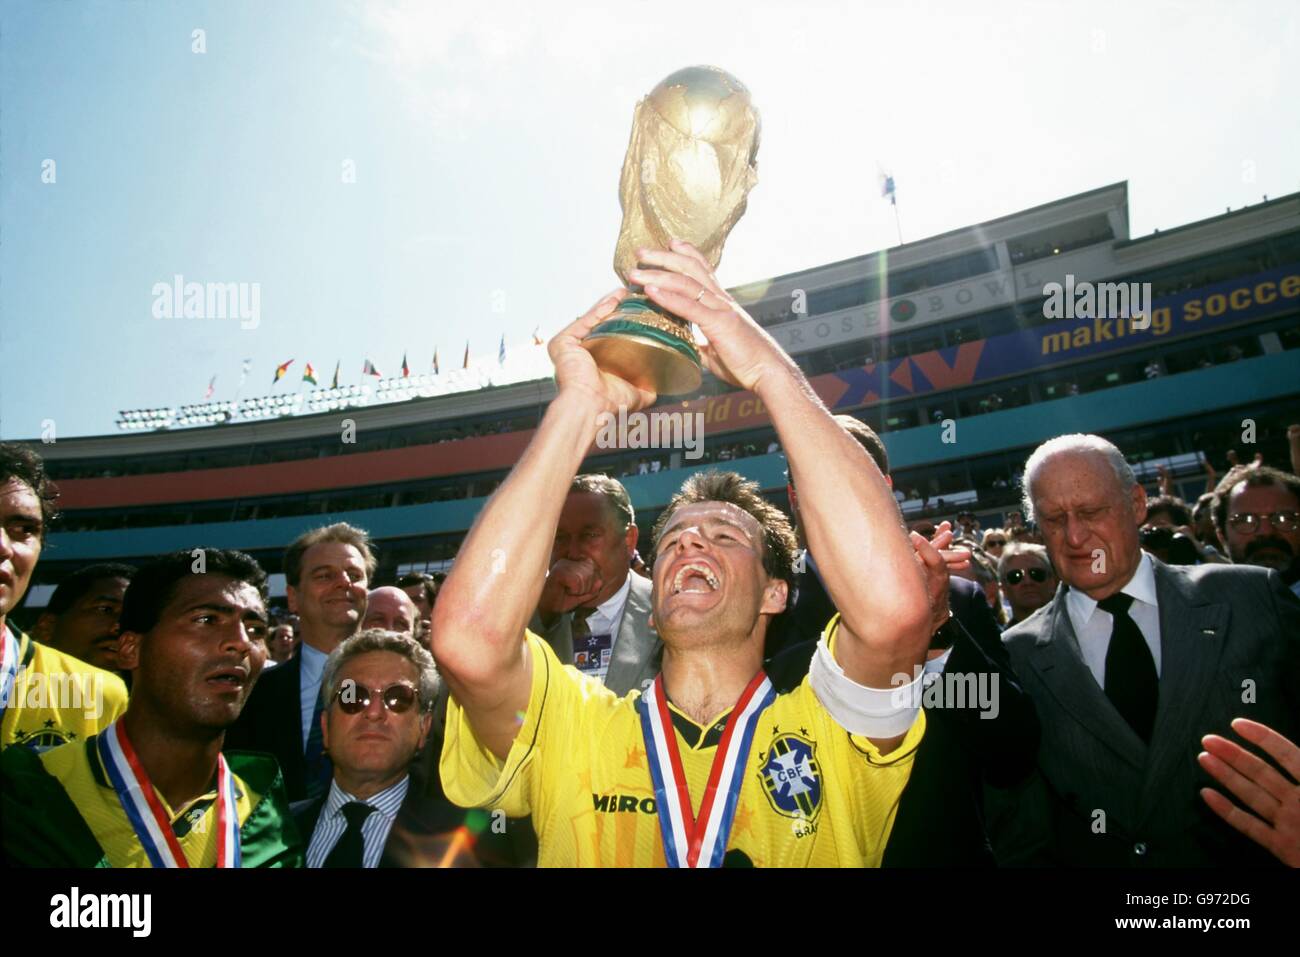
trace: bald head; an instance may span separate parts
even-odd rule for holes
[[[1120,591],[1131,578],[1141,558],[1139,529],[1146,516],[1146,495],[1116,447],[1098,436],[1064,436],[1041,445],[1025,464],[1024,483],[1026,509],[1039,523],[1051,561],[1064,582],[1098,600]]]
[[[403,634],[414,637],[416,624],[419,616],[415,604],[404,590],[391,586],[384,586],[369,592],[365,618],[362,623],[362,629],[378,628]]]

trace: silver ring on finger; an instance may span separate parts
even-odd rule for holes
[[[708,291],[707,288],[702,286],[702,287],[699,293],[695,298],[696,303],[700,303],[705,293]]]

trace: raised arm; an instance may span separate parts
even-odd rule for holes
[[[862,446],[835,422],[791,357],[719,286],[703,256],[690,245],[674,243],[671,251],[642,250],[641,261],[655,267],[630,274],[635,281],[644,283],[651,298],[673,313],[696,323],[710,340],[700,353],[711,372],[758,395],[770,412],[800,493],[801,517],[811,551],[818,557],[818,570],[842,619],[835,656],[849,678],[861,685],[888,690],[896,674],[908,674],[923,660],[931,633],[931,611],[923,572],[913,556],[913,547],[901,526],[895,501],[880,471]]]
[[[601,414],[625,405],[632,411],[653,402],[655,397],[598,371],[589,352],[581,346],[581,338],[612,312],[624,295],[617,292],[605,298],[553,339],[548,350],[556,368],[557,394],[548,407],[535,436],[511,473],[478,515],[441,590],[432,615],[432,647],[440,672],[465,713],[479,742],[503,760],[508,754],[518,726],[517,715],[528,707],[532,663],[522,636],[541,593],[561,512],[570,482],[595,439]]]

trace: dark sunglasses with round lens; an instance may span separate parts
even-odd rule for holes
[[[1044,569],[1037,567],[1026,570],[1018,569],[1013,569],[1008,572],[1005,579],[1008,585],[1018,585],[1024,578],[1026,573],[1031,580],[1037,583],[1042,583],[1046,581],[1047,577],[1047,573]]]
[[[409,685],[400,683],[392,684],[381,690],[377,689],[373,690],[361,686],[350,680],[346,680],[333,696],[343,712],[352,715],[358,714],[367,710],[374,695],[378,695],[386,709],[395,714],[401,714],[410,710],[418,702],[418,691]]]

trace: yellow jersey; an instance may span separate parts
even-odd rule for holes
[[[126,711],[128,694],[124,682],[116,675],[35,641],[12,625],[8,625],[17,647],[17,670],[0,721],[0,750],[15,744],[40,752],[68,742],[83,741],[109,725]]]
[[[43,867],[151,867],[148,855],[106,773],[92,737],[32,755],[19,747],[0,757],[0,782],[3,786],[3,817],[0,821],[0,837],[7,860],[13,865]],[[243,867],[301,867],[302,848],[284,790],[278,765],[270,755],[230,752],[225,754],[233,779]],[[174,809],[157,789],[153,790],[190,867],[216,867],[220,834],[217,817],[217,792],[215,784],[210,791]]]
[[[656,800],[638,708],[639,691],[619,698],[594,679],[561,664],[547,643],[528,631],[532,668],[530,700],[508,758],[503,763],[476,740],[464,713],[452,697],[440,765],[445,795],[460,806],[500,808],[510,817],[531,815],[539,843],[539,866],[666,867]],[[794,692],[778,695],[758,717],[723,866],[792,867],[878,867],[926,720],[922,711],[898,748],[884,757],[868,739],[849,734],[823,708],[806,679]],[[698,812],[729,709],[704,728],[668,704],[694,814]]]

